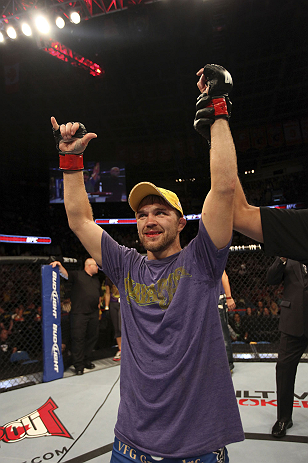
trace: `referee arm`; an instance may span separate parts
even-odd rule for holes
[[[59,267],[59,272],[62,277],[66,279],[68,279],[68,273],[67,271],[59,261],[55,261],[49,264],[54,268],[57,266]]]
[[[248,203],[246,198],[241,184],[239,178],[237,181],[235,191],[233,225],[233,229],[253,239],[258,242],[263,242],[263,235],[261,219],[260,211],[259,207],[252,206]]]

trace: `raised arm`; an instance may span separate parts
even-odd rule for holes
[[[83,177],[83,157],[82,155],[90,140],[97,137],[95,133],[87,133],[83,125],[78,123],[69,123],[59,126],[55,118],[52,116],[51,121],[58,151],[59,151],[60,167],[63,171],[64,195],[64,202],[69,225],[72,230],[100,267],[102,263],[101,250],[101,238],[103,231],[93,220],[93,215],[91,206],[85,189]]]
[[[213,242],[218,249],[225,247],[231,239],[233,227],[233,218],[234,194],[237,175],[237,168],[236,155],[232,137],[227,120],[219,119],[211,126],[211,143],[210,158],[211,188],[204,202],[202,212],[202,220]]]
[[[213,242],[218,249],[225,247],[231,239],[233,227],[234,196],[237,177],[237,164],[236,153],[228,121],[231,109],[231,103],[228,97],[228,93],[232,87],[232,78],[228,71],[217,65],[207,65],[196,74],[201,77],[197,85],[202,93],[198,98],[196,116],[194,124],[195,129],[210,142],[210,160],[211,188],[204,202],[202,213],[202,220]]]
[[[233,229],[259,242],[263,242],[263,236],[260,209],[261,208],[249,205],[247,201],[241,184],[239,179],[237,179],[235,194],[234,206]]]

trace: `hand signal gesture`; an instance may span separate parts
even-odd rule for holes
[[[78,155],[83,153],[88,144],[90,140],[98,136],[94,133],[87,133],[84,125],[80,123],[76,122],[75,123],[69,122],[60,126],[58,124],[55,117],[51,117],[51,123],[53,128],[53,132],[56,142],[56,147],[60,154],[74,154]]]

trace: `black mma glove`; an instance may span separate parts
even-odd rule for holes
[[[199,133],[205,138],[206,138],[210,145],[210,127],[213,123],[215,119],[214,113],[215,113],[214,107],[212,105],[212,97],[206,94],[207,93],[203,93],[197,98],[196,109],[196,113],[194,122],[194,126],[195,130]]]
[[[233,84],[232,78],[229,72],[221,66],[213,64],[205,65],[203,72],[209,90],[208,94],[204,93],[198,96],[196,107],[196,114],[194,122],[194,128],[207,140],[210,146],[210,125],[218,118],[224,118],[230,120],[232,104],[227,94],[232,90]]]
[[[52,129],[53,133],[56,143],[56,148],[59,153],[59,166],[61,170],[79,171],[84,169],[83,160],[83,153],[76,153],[73,149],[73,151],[62,152],[59,147],[60,142],[63,141],[59,126],[59,130]],[[79,123],[79,127],[74,136],[69,142],[77,138],[79,139],[83,138],[87,131],[85,127],[82,123]]]
[[[206,79],[207,85],[209,89],[208,94],[214,97],[227,97],[232,90],[233,86],[233,81],[231,76],[229,72],[223,67],[219,65],[213,64],[208,64],[204,67],[203,74]]]

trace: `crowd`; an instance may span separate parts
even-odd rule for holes
[[[41,330],[42,314],[40,286],[40,264],[7,264],[0,265],[0,370],[4,374],[18,364],[13,361],[17,356],[12,356],[17,352],[26,352],[31,359],[42,360],[42,334]],[[104,356],[103,350],[116,346],[115,333],[110,312],[106,307],[105,295],[106,287],[104,274],[100,271],[101,291],[103,295],[99,310],[98,337],[95,347],[96,357],[100,359],[100,355]],[[60,289],[61,309],[62,351],[65,369],[69,367],[72,362],[70,318],[71,306],[71,286],[66,280],[61,279]],[[79,268],[80,264],[71,264],[71,268]]]
[[[268,206],[278,204],[285,204],[297,202],[306,202],[307,198],[307,192],[305,187],[306,181],[306,174],[303,172],[298,172],[287,175],[283,175],[262,180],[259,179],[254,181],[243,182],[245,191],[249,204],[257,206]]]
[[[21,194],[18,199],[8,198],[2,204],[2,220],[1,233],[6,234],[29,236],[40,236],[51,237],[52,241],[51,245],[40,245],[0,244],[0,256],[39,255],[68,256],[83,260],[86,258],[86,254],[80,242],[68,227],[67,219],[63,205],[50,205],[46,208],[46,198],[42,197],[41,190],[30,189],[27,198]],[[249,203],[258,206],[300,202],[305,203],[307,199],[307,193],[305,189],[306,181],[304,172],[292,173],[294,174],[270,178],[265,180],[242,179],[246,195]],[[135,248],[143,254],[144,250],[138,239],[137,232],[134,227],[122,225],[108,225],[108,233],[118,242],[126,246]],[[132,217],[131,211],[127,203],[117,203],[115,208],[113,204],[107,204],[96,209],[93,204],[95,218],[109,217],[107,218]],[[186,245],[196,234],[196,225],[191,220],[181,234],[182,247]],[[242,245],[251,244],[252,240],[235,231],[232,245]],[[186,213],[200,213],[202,203],[193,205],[191,210],[188,205],[183,208]],[[32,200],[36,204],[35,208],[28,207]],[[190,195],[189,193],[182,203],[189,202]]]
[[[273,343],[278,342],[279,338],[278,323],[279,325],[279,309],[277,313],[273,314],[271,310],[267,307],[255,308],[248,307],[242,312],[235,311],[233,314],[229,315],[230,331],[230,335],[233,342],[243,342],[247,343],[254,342],[266,342]],[[277,305],[274,301],[273,303]]]
[[[41,324],[41,306],[33,303],[26,305],[19,303],[16,307],[10,304],[3,304],[0,308],[0,370],[4,373],[5,366],[14,366],[15,359],[11,355],[19,352],[26,352],[28,356],[38,359],[41,358],[42,347]]]
[[[279,338],[278,325],[280,312],[279,307],[281,287],[271,287],[264,284],[264,264],[250,255],[241,264],[228,261],[228,272],[232,285],[232,290],[237,310],[229,314],[229,329],[232,342],[278,342]],[[3,205],[3,234],[39,236],[48,236],[52,238],[52,245],[0,244],[0,256],[46,255],[60,258],[64,256],[77,258],[80,263],[88,256],[80,242],[68,227],[64,206],[51,205],[47,208],[37,206],[44,212],[39,214],[36,209],[29,210],[27,200],[21,195],[17,204],[13,198]],[[27,279],[16,276],[18,284],[14,284],[7,275],[8,267],[1,265],[0,311],[1,357],[0,363],[16,350],[28,350],[38,352],[41,348],[40,334],[41,308],[39,289],[32,283],[34,279],[30,269]],[[249,203],[256,205],[271,205],[279,203],[301,202],[306,199],[303,179],[304,173],[300,172],[290,175],[258,181],[246,181],[244,187]],[[107,231],[121,245],[134,248],[141,253],[145,252],[139,240],[136,228],[128,225],[109,225]],[[110,319],[103,306],[100,313],[100,334],[97,347],[106,346],[114,341]],[[64,297],[62,314],[63,322],[63,348],[66,364],[70,361],[68,318],[70,303],[69,297]],[[185,247],[197,233],[198,221],[189,221],[181,234],[181,246]],[[116,209],[106,206],[110,217],[126,216],[127,204],[118,204]],[[234,232],[232,246],[251,244],[251,239]],[[29,344],[29,339],[36,339],[34,343]]]

